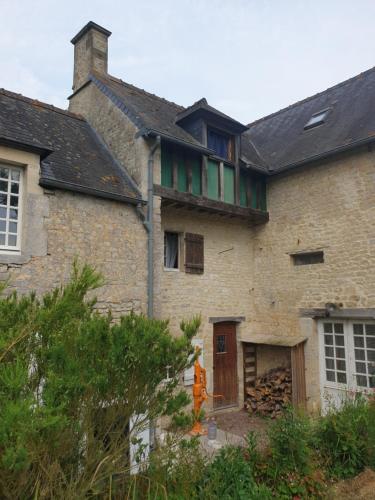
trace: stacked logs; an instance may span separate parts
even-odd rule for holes
[[[247,397],[245,403],[245,408],[251,413],[274,418],[280,415],[285,407],[291,403],[292,391],[292,385],[291,370],[288,368],[277,368],[269,371],[262,376],[257,378],[254,387],[249,387],[246,389]]]

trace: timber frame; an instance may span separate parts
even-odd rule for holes
[[[240,218],[245,219],[254,225],[266,223],[269,218],[269,214],[260,210],[252,208],[238,206],[220,201],[212,200],[202,196],[198,196],[187,193],[183,193],[171,188],[169,188],[154,184],[154,194],[162,198],[162,208],[164,207],[187,208],[191,210],[195,210],[201,212],[211,213],[232,218]]]

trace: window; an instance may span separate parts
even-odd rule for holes
[[[355,376],[357,386],[367,388],[375,388],[375,324],[366,324],[354,323],[353,326],[354,344]]]
[[[20,197],[21,195],[21,168],[0,165],[0,250],[15,251],[20,249],[20,231],[21,209]]]
[[[375,323],[367,321],[349,320],[345,321],[333,320],[323,320],[320,326],[322,363],[322,375],[323,383],[325,388],[337,388],[346,390],[361,391],[366,391],[375,387]]]
[[[186,273],[198,274],[202,274],[204,271],[204,240],[203,236],[198,234],[186,233],[185,236],[185,269]]]
[[[181,192],[190,192],[195,195],[200,196],[202,193],[202,189],[201,156],[176,147],[171,146],[163,143],[161,149],[161,186],[169,188],[173,188]],[[191,185],[189,185],[189,179],[191,179]]]
[[[250,207],[258,210],[267,211],[266,192],[266,185],[265,180],[262,176],[251,175],[243,169],[241,169],[240,174],[239,191],[240,205],[246,207]]]
[[[218,335],[216,338],[216,352],[217,354],[226,353],[226,335]]]
[[[234,162],[234,142],[233,137],[227,135],[218,131],[208,128],[207,133],[207,147],[213,150],[217,156]]]
[[[169,232],[164,232],[164,267],[167,269],[179,269],[179,236],[177,233]]]
[[[324,263],[324,252],[322,251],[314,251],[312,252],[308,252],[292,254],[291,256],[293,261],[293,264],[297,266],[302,265],[308,265],[315,264]]]
[[[314,114],[313,114],[304,127],[304,131],[315,127],[324,123],[329,111],[328,109],[327,109]]]
[[[343,324],[341,323],[332,323],[328,322],[323,324],[324,332],[324,345],[325,367],[325,375],[326,381],[341,384],[347,384],[346,345]]]

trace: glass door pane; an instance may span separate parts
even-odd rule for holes
[[[353,323],[352,325],[354,352],[354,359],[355,363],[353,368],[355,383],[358,389],[366,389],[375,387],[375,324],[365,323]]]
[[[327,383],[340,384],[347,384],[347,373],[346,350],[346,344],[344,332],[344,327],[343,323],[324,322],[323,327],[324,358],[325,362],[325,379]]]

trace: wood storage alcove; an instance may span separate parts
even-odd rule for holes
[[[242,340],[244,365],[244,393],[245,408],[251,413],[276,418],[288,404],[305,408],[306,404],[305,361],[304,346],[306,338],[296,337],[278,337],[259,335],[251,337],[251,341]]]

